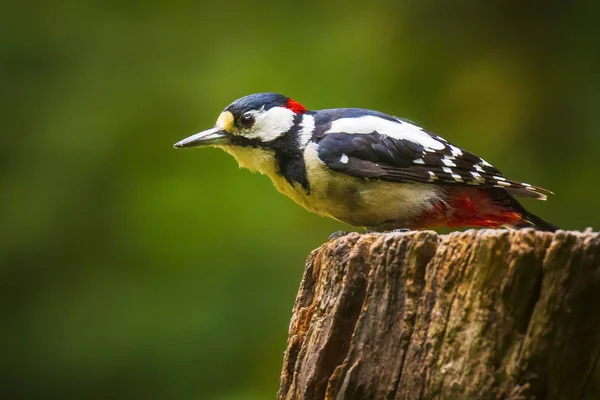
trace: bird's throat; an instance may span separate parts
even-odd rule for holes
[[[229,146],[222,146],[221,148],[226,152],[234,157],[240,167],[248,169],[252,171],[267,175],[271,177],[275,175],[277,171],[276,161],[274,151],[269,149],[251,147]]]

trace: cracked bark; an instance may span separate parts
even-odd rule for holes
[[[356,399],[537,399],[600,399],[600,278],[600,233],[558,232],[554,234],[534,231],[479,230],[440,236],[432,232],[349,235],[328,242],[309,256],[293,312],[278,394],[279,400]]]

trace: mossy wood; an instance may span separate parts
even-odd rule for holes
[[[325,399],[574,399],[600,399],[600,367],[597,362],[600,354],[600,233],[558,232],[554,234],[534,231],[481,230],[441,235],[431,232],[348,235],[328,242],[310,255],[293,311],[278,398],[310,400]]]

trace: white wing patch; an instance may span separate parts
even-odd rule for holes
[[[446,166],[451,167],[456,167],[456,165],[451,159],[445,158],[441,160]]]
[[[463,155],[463,153],[461,149],[453,145],[449,145],[453,157],[459,157]]]
[[[343,118],[333,121],[331,128],[325,133],[341,132],[351,134],[368,134],[376,131],[381,134],[386,135],[399,140],[408,140],[419,144],[426,148],[437,150],[443,150],[445,147],[444,143],[438,141],[422,130],[422,128],[407,122],[395,121],[387,120],[376,116],[368,115],[367,116],[348,118]]]
[[[471,171],[471,175],[477,180],[475,181],[484,182],[485,182],[485,180],[479,173]]]
[[[385,170],[384,175],[374,178],[393,182],[411,181],[447,184],[469,185],[483,187],[494,187],[506,189],[513,195],[536,198],[542,200],[546,200],[546,190],[529,184],[507,179],[487,161],[451,144],[439,136],[431,135],[416,125],[404,120],[390,120],[373,115],[365,115],[356,117],[341,118],[331,122],[331,127],[324,134],[337,133],[349,135],[357,134],[369,135],[375,133],[406,142],[390,146],[385,140],[378,146],[368,147],[365,151],[372,151],[373,163]],[[347,153],[337,153],[337,161],[342,164],[349,164],[348,154],[354,156],[352,147]],[[406,154],[412,155],[412,164],[408,166],[404,165]],[[397,154],[394,146],[407,146]],[[403,164],[396,166],[394,157],[398,158]],[[378,140],[377,136],[373,135],[368,143]],[[379,165],[376,160],[385,160]],[[412,142],[418,147],[412,146],[407,142]],[[390,162],[387,157],[392,157]]]

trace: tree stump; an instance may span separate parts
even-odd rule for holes
[[[361,235],[354,233],[328,242],[310,254],[293,311],[278,394],[278,399],[460,399],[561,399],[600,399],[600,269],[600,234],[587,231],[583,233],[560,231],[555,234],[526,229],[522,230],[475,230],[439,235],[431,231]]]

